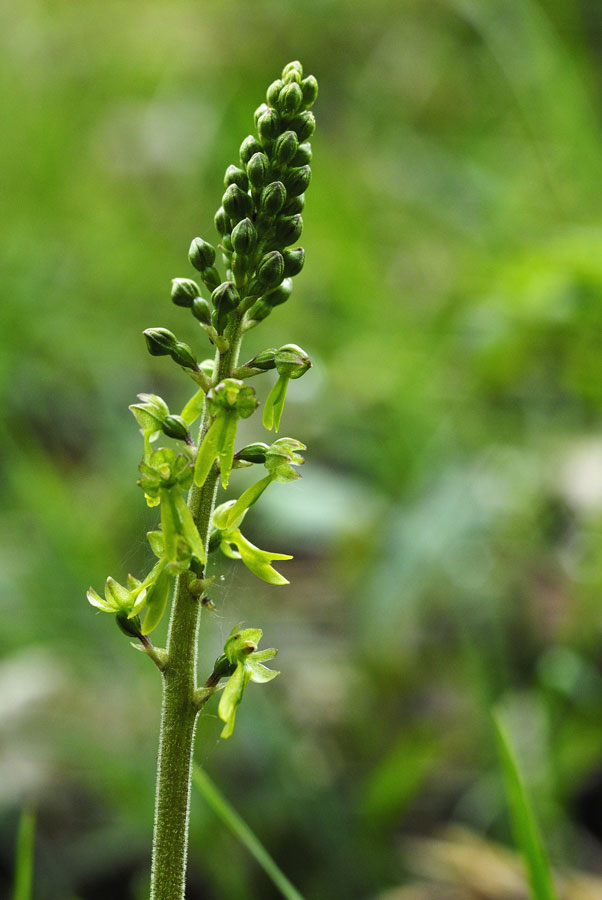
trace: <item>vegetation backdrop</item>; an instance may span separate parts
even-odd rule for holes
[[[209,706],[198,731],[197,757],[305,895],[314,899],[402,897],[401,886],[427,877],[414,841],[437,835],[452,822],[492,842],[511,843],[489,712],[495,704],[505,709],[554,863],[601,871],[602,826],[602,217],[602,14],[597,0],[359,0],[221,2],[28,0],[0,6],[2,205],[0,339],[1,443],[0,892],[9,891],[17,816],[26,803],[37,808],[36,899],[144,898],[147,887],[160,691],[157,671],[85,602],[85,589],[146,565],[144,533],[155,521],[136,486],[140,436],[127,408],[140,390],[155,390],[176,407],[182,379],[144,350],[142,328],[164,324],[191,344],[198,336],[169,302],[170,278],[191,275],[185,253],[194,234],[211,238],[224,169],[235,157],[265,88],[289,59],[299,58],[320,81],[312,183],[304,216],[307,263],[290,302],[274,311],[250,352],[295,339],[312,355],[315,369],[292,389],[282,428],[309,445],[302,482],[267,497],[253,520],[258,541],[293,555],[290,587],[275,593],[233,563],[213,595],[217,610],[203,619],[203,652],[212,661],[233,624],[262,622],[267,645],[279,646],[282,675],[267,691],[250,691],[232,741],[222,742],[215,707]],[[275,890],[197,795],[193,801],[189,898],[272,898]]]

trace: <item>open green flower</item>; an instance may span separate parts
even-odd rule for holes
[[[224,647],[224,654],[230,664],[236,666],[223,691],[218,708],[218,714],[225,724],[221,734],[222,739],[230,737],[233,731],[237,712],[249,681],[260,683],[267,683],[281,673],[268,668],[262,663],[275,657],[278,651],[274,648],[258,651],[257,646],[263,634],[262,630],[253,628],[241,630],[237,625],[230,634]]]
[[[264,444],[251,445],[236,455],[241,458],[252,458],[256,461],[263,461],[269,474],[245,490],[235,502],[229,501],[230,505],[224,504],[220,507],[219,526],[214,515],[214,522],[219,529],[227,530],[239,524],[247,510],[254,504],[273,481],[284,483],[298,479],[300,475],[293,467],[304,463],[303,457],[296,451],[305,450],[306,446],[299,441],[291,438],[280,438],[269,447]]]
[[[280,348],[275,355],[275,364],[279,377],[269,394],[264,408],[262,421],[265,428],[269,430],[273,428],[278,432],[284,406],[289,380],[301,377],[311,366],[311,362],[304,350],[293,344],[288,344]]]
[[[194,481],[199,487],[204,483],[215,460],[219,460],[223,488],[227,487],[233,463],[234,449],[238,419],[249,417],[254,411],[258,404],[253,388],[234,378],[227,378],[207,393],[208,408],[213,420],[198,451],[194,473]]]
[[[91,605],[104,612],[115,614],[121,619],[134,619],[146,604],[146,587],[131,576],[128,577],[128,587],[124,587],[109,575],[105,583],[104,600],[91,586],[87,593],[87,598]]]

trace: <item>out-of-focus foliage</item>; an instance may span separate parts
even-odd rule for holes
[[[304,215],[307,261],[293,298],[246,341],[249,355],[295,337],[314,359],[313,371],[292,386],[283,424],[310,447],[302,480],[287,488],[286,505],[277,485],[247,520],[252,535],[295,555],[282,596],[241,569],[220,568],[201,642],[207,670],[235,624],[261,621],[267,644],[279,647],[281,676],[266,692],[251,687],[232,742],[220,742],[217,709],[210,705],[199,726],[197,755],[296,885],[310,898],[371,898],[412,879],[401,838],[432,834],[450,820],[502,841],[511,840],[488,714],[494,701],[504,705],[554,864],[600,869],[602,785],[602,250],[601,13],[596,0],[460,0],[241,2],[29,0],[0,8],[2,227],[1,386],[2,497],[0,713],[0,879],[9,884],[18,811],[28,801],[37,807],[36,898],[144,898],[149,857],[160,690],[156,669],[84,601],[87,587],[142,571],[148,561],[143,534],[157,523],[136,486],[139,436],[127,408],[140,390],[156,390],[177,408],[187,386],[161,359],[148,359],[140,332],[150,326],[166,326],[200,349],[204,334],[168,300],[171,277],[192,275],[185,255],[194,234],[210,237],[224,166],[233,161],[264,89],[288,59],[299,58],[320,80],[312,182]],[[196,798],[192,821],[190,899],[274,897],[262,873]]]

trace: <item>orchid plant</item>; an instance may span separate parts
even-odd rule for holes
[[[223,722],[222,738],[230,738],[248,683],[267,683],[280,673],[263,665],[277,654],[275,649],[258,650],[262,629],[235,627],[202,684],[197,677],[197,647],[201,609],[214,607],[207,593],[214,578],[206,573],[210,556],[219,553],[242,562],[255,576],[276,587],[289,582],[273,564],[291,559],[291,555],[259,549],[241,531],[246,514],[273,482],[286,483],[298,478],[304,444],[289,436],[236,448],[238,422],[253,415],[259,404],[249,380],[272,370],[278,375],[264,406],[262,420],[266,431],[279,431],[289,382],[304,375],[312,364],[306,352],[294,343],[266,349],[241,365],[239,359],[243,337],[289,298],[304,261],[304,249],[294,246],[302,233],[305,192],[311,180],[311,138],[316,124],[311,108],[319,90],[314,76],[304,76],[300,62],[287,64],[254,114],[255,132],[242,140],[239,162],[226,168],[222,201],[214,219],[219,236],[218,248],[198,236],[190,244],[189,259],[203,285],[188,277],[174,278],[170,295],[174,304],[190,312],[199,326],[201,340],[213,346],[214,358],[199,360],[194,350],[164,327],[150,328],[143,332],[150,355],[170,357],[193,381],[196,389],[179,414],[172,414],[165,400],[155,394],[141,394],[131,408],[144,440],[139,482],[149,507],[159,506],[160,522],[146,537],[157,561],[141,579],[129,575],[125,586],[108,577],[102,597],[91,587],[87,597],[94,608],[114,615],[118,625],[159,668],[163,685],[150,900],[181,900],[184,896],[194,732],[199,713],[213,695],[221,691],[218,713]],[[215,506],[219,487],[227,488],[236,469],[262,466],[266,472],[237,498]],[[149,636],[169,611],[167,648],[155,648]],[[216,263],[219,249],[225,272],[223,280]]]

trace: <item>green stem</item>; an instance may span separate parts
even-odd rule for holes
[[[251,829],[218,789],[203,770],[195,765],[193,775],[195,785],[203,795],[206,801],[220,819],[233,833],[247,849],[263,869],[286,900],[303,900],[302,896],[287,878]]]
[[[163,670],[163,697],[161,717],[151,879],[151,900],[184,900],[188,831],[193,748],[196,720],[198,712],[196,661],[201,604],[199,598],[190,592],[188,585],[189,573],[184,573],[177,578],[170,619],[167,648],[167,662]],[[188,504],[202,540],[207,547],[217,488],[218,472],[214,465],[202,486],[193,485],[189,493]],[[237,365],[241,339],[240,319],[233,321],[225,336],[229,343],[228,352],[217,354],[214,381],[215,385],[230,375]],[[210,424],[206,408],[201,419],[199,446]]]

